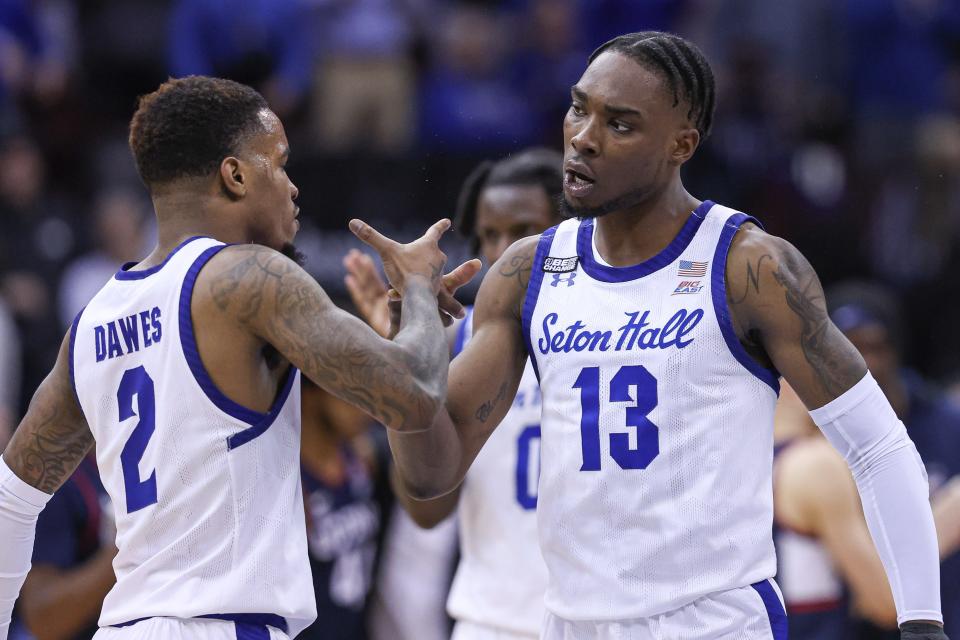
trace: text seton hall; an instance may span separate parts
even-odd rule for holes
[[[705,315],[700,308],[690,311],[681,308],[660,327],[650,326],[649,311],[626,312],[627,322],[616,330],[592,331],[580,319],[563,328],[557,326],[560,322],[558,313],[549,313],[542,319],[543,337],[538,340],[537,345],[541,353],[563,353],[587,351],[620,351],[653,349],[684,348],[693,342],[694,338],[689,336]],[[611,344],[616,336],[616,344]]]

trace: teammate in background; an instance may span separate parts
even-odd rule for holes
[[[790,640],[845,640],[858,636],[850,609],[881,628],[896,628],[896,612],[888,581],[866,524],[854,481],[841,456],[819,433],[808,412],[789,385],[783,385],[774,423],[777,435],[783,432],[792,434],[778,443],[774,461],[774,534],[779,568],[777,576],[788,612]],[[931,499],[941,558],[950,557],[960,546],[960,480],[960,476],[945,484]]]
[[[922,466],[912,443],[856,350],[828,318],[818,277],[803,256],[786,241],[766,234],[752,218],[721,205],[696,199],[683,188],[679,171],[711,129],[716,89],[708,62],[693,44],[669,33],[647,32],[620,36],[597,49],[573,91],[564,124],[565,209],[572,218],[539,236],[514,243],[485,277],[474,308],[473,338],[451,366],[446,404],[433,421],[388,432],[399,477],[410,496],[427,499],[452,491],[462,479],[488,436],[506,413],[530,355],[542,389],[542,460],[538,504],[540,542],[549,573],[543,638],[785,638],[786,621],[773,578],[777,567],[772,538],[772,423],[781,372],[852,468],[892,589],[904,638],[943,638],[940,609],[937,540]],[[385,241],[368,229],[364,235],[376,249]]]
[[[448,613],[457,621],[452,640],[537,638],[543,617],[543,599],[547,578],[536,536],[537,485],[539,476],[540,390],[532,367],[528,361],[511,407],[476,459],[461,486],[435,500],[417,501],[398,490],[398,498],[420,527],[434,527],[459,508],[460,560],[448,601]],[[460,193],[454,225],[489,265],[495,263],[509,246],[525,236],[540,233],[561,220],[558,209],[562,186],[562,155],[547,149],[528,149],[494,163],[484,162],[466,180]],[[344,261],[349,273],[346,283],[355,303],[375,329],[387,336],[389,329],[386,289],[371,258],[352,251]],[[465,319],[452,326],[451,352],[454,357],[462,351],[472,335],[472,308],[468,308]]]
[[[38,389],[0,463],[0,638],[5,638],[13,604],[29,566],[37,515],[95,442],[98,467],[115,509],[118,553],[113,563],[117,582],[105,599],[97,638],[285,638],[295,636],[315,618],[316,606],[309,568],[299,461],[300,427],[299,371],[338,397],[354,403],[393,429],[429,421],[443,400],[448,356],[437,303],[439,292],[447,311],[459,312],[440,287],[445,258],[436,243],[450,223],[442,220],[412,244],[383,243],[391,282],[405,297],[402,327],[393,341],[383,340],[358,319],[336,308],[314,279],[278,250],[289,249],[298,228],[297,190],[284,170],[290,151],[282,125],[258,92],[232,81],[201,77],[170,80],[142,99],[131,123],[130,143],[139,173],[150,193],[158,220],[158,245],[142,263],[125,265],[88,304],[64,339],[54,369]],[[478,265],[470,263],[450,277],[473,273]],[[355,231],[367,228],[360,220],[350,222]]]

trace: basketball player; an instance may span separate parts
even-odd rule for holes
[[[97,464],[115,509],[118,553],[113,563],[117,581],[104,602],[97,639],[229,638],[259,639],[293,637],[316,617],[315,601],[307,554],[299,465],[299,372],[395,429],[430,421],[443,397],[448,356],[436,303],[444,257],[436,243],[450,221],[440,221],[417,241],[388,250],[389,276],[406,300],[401,330],[393,341],[382,340],[361,321],[337,309],[312,278],[279,250],[289,247],[298,229],[297,189],[284,172],[289,150],[282,124],[255,90],[227,80],[193,77],[169,81],[142,99],[131,123],[130,143],[139,173],[150,191],[159,224],[158,245],[142,263],[125,265],[87,305],[63,341],[56,365],[36,393],[0,464],[0,638],[5,638],[12,605],[29,566],[36,516],[96,440]]]
[[[892,590],[904,638],[942,639],[936,535],[929,506],[924,471],[913,446],[858,353],[828,319],[817,275],[796,248],[764,232],[754,219],[713,202],[697,200],[683,188],[679,170],[710,131],[715,88],[709,65],[696,47],[678,36],[648,31],[619,37],[598,48],[573,90],[564,125],[564,205],[572,218],[539,236],[514,243],[485,277],[475,304],[472,340],[451,366],[446,406],[431,423],[388,432],[399,476],[411,496],[428,499],[449,491],[461,480],[489,434],[506,413],[529,354],[542,389],[542,460],[538,504],[540,542],[549,573],[543,638],[781,639],[787,631],[781,600],[772,581],[777,566],[772,541],[772,416],[782,373],[852,469]],[[360,233],[375,249],[387,242],[369,228]]]
[[[443,497],[426,501],[412,500],[401,491],[397,497],[420,527],[434,527],[459,507],[460,560],[448,600],[448,612],[456,621],[452,640],[502,640],[538,638],[543,615],[543,598],[546,585],[546,571],[536,539],[537,480],[539,475],[540,391],[532,366],[527,361],[515,399],[495,432],[491,435],[459,487]],[[509,246],[521,238],[541,232],[560,221],[557,201],[562,191],[562,156],[548,149],[528,149],[494,163],[485,162],[472,172],[461,189],[454,225],[489,264],[495,263]],[[346,282],[357,307],[378,331],[386,335],[390,328],[386,316],[386,290],[371,259],[353,253],[344,260],[350,274]],[[465,319],[452,325],[452,355],[459,354],[471,338],[473,309],[468,308]]]

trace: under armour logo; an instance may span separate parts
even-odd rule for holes
[[[566,274],[557,273],[553,274],[553,280],[550,285],[557,288],[561,283],[565,284],[569,287],[575,284],[574,280],[578,272],[571,272]]]

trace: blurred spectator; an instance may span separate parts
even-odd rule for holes
[[[914,371],[903,367],[901,360],[904,336],[903,325],[896,299],[880,285],[864,282],[843,282],[829,289],[826,297],[831,319],[862,354],[871,372],[897,414],[904,423],[926,467],[933,501],[948,479],[960,474],[960,406],[953,404],[943,392]],[[942,606],[946,628],[953,628],[960,623],[960,553],[944,560],[941,570]]]
[[[497,151],[505,151],[525,145],[534,137],[536,128],[533,107],[523,96],[512,57],[514,40],[506,27],[504,16],[463,2],[455,2],[440,19],[441,31],[439,46],[431,68],[426,72],[421,93],[420,140],[424,148],[463,155]]]
[[[390,491],[387,472],[389,454],[384,446],[377,447],[371,437],[371,421],[363,412],[302,378],[302,476],[307,519],[308,545],[318,612],[317,621],[297,637],[306,640],[363,640],[366,636],[366,608],[371,591],[386,505]]]
[[[526,36],[521,42],[517,65],[522,74],[527,100],[533,112],[533,120],[537,130],[535,135],[538,142],[556,147],[561,142],[560,125],[570,104],[570,89],[579,79],[590,51],[584,44],[582,21],[585,15],[590,15],[594,11],[579,7],[577,0],[531,0],[521,31]]]
[[[31,570],[23,586],[18,604],[21,621],[37,640],[89,640],[95,634],[103,599],[115,582],[112,560],[116,554],[114,521],[112,507],[100,480],[92,454],[84,460],[65,485],[61,486],[38,519]],[[31,636],[13,631],[11,640],[25,639]]]
[[[633,0],[579,0],[587,34],[587,45],[592,50],[615,36],[635,31],[654,30],[677,32],[691,1],[687,0],[644,0],[640,2]]]
[[[288,115],[299,105],[309,87],[312,69],[312,50],[303,3],[299,0],[178,0],[171,17],[168,54],[171,74],[175,77],[191,75],[206,75],[230,78],[253,86],[263,93],[274,111],[282,118]]]
[[[881,187],[870,227],[870,256],[876,272],[887,280],[902,285],[912,285],[937,279],[951,257],[960,236],[960,118],[944,115],[924,118],[917,127],[915,138],[905,152],[900,150],[902,165],[892,172]]]
[[[763,98],[786,129],[794,129],[806,117],[819,111],[819,103],[828,98],[835,101],[843,80],[843,67],[839,63],[845,51],[842,35],[842,6],[833,0],[780,0],[774,3],[751,0],[704,0],[694,3],[686,2],[688,15],[677,16],[678,20],[689,19],[698,42],[711,56],[720,85],[719,95],[732,98],[736,97],[727,86],[727,74],[747,48],[760,58],[769,71],[763,85],[766,90]]]
[[[97,247],[94,251],[78,257],[67,266],[62,277],[58,294],[60,322],[64,330],[71,325],[76,315],[116,272],[123,263],[137,261],[146,255],[148,243],[145,232],[147,217],[143,198],[127,189],[114,189],[101,195],[94,207],[93,237]]]
[[[1,297],[0,299],[0,450],[4,447],[12,434],[13,430],[19,419],[19,401],[21,368],[20,347],[18,334],[13,319]]]
[[[911,146],[912,125],[916,118],[941,110],[946,106],[948,98],[946,80],[951,54],[956,55],[956,47],[960,39],[960,4],[952,0],[846,0],[844,13],[849,62],[847,88],[854,110],[857,158],[866,167],[897,170],[901,164],[901,150]]]
[[[0,236],[0,291],[15,319],[20,332],[24,366],[20,407],[25,407],[28,399],[23,394],[36,388],[46,375],[55,360],[62,337],[53,304],[53,287],[63,265],[74,251],[76,234],[64,205],[47,190],[44,160],[39,149],[30,139],[21,136],[8,139],[0,144]]]
[[[942,301],[960,296],[960,285],[950,275],[960,264],[960,121],[952,114],[924,117],[915,130],[916,136],[908,152],[901,152],[902,165],[886,174],[873,198],[866,200],[872,206],[865,236],[871,266],[879,277],[898,288],[910,313],[909,317],[917,360],[928,372],[941,373],[954,370],[960,353],[960,336],[939,329],[960,323],[960,305],[943,305]]]
[[[68,67],[73,44],[72,9],[69,3],[60,1],[0,0],[0,132],[5,132],[15,118],[16,101],[20,98],[29,98],[48,104],[59,99],[66,88]]]
[[[855,626],[848,614],[849,607],[880,627],[896,630],[896,610],[883,567],[867,528],[856,487],[849,469],[842,457],[820,434],[801,401],[789,386],[784,383],[778,404],[775,425],[778,443],[775,454],[774,471],[775,540],[779,566],[777,578],[788,610],[790,640],[847,640],[856,635]],[[952,556],[960,545],[960,476],[949,481],[932,499],[942,558]]]
[[[90,0],[76,4],[81,27],[80,52],[82,63],[83,101],[93,103],[81,110],[80,116],[87,118],[80,123],[80,133],[86,133],[82,127],[93,125],[99,135],[91,139],[91,144],[99,147],[104,131],[113,134],[118,127],[125,134],[137,97],[151,91],[171,74],[168,62],[168,53],[170,0],[126,0],[119,2],[104,0]]]
[[[415,85],[414,52],[422,44],[428,16],[436,0],[306,0],[314,7],[320,36],[316,39],[320,61],[317,69],[311,118],[320,148],[326,153],[357,151],[378,154],[395,154],[406,150],[412,141],[415,125]]]

